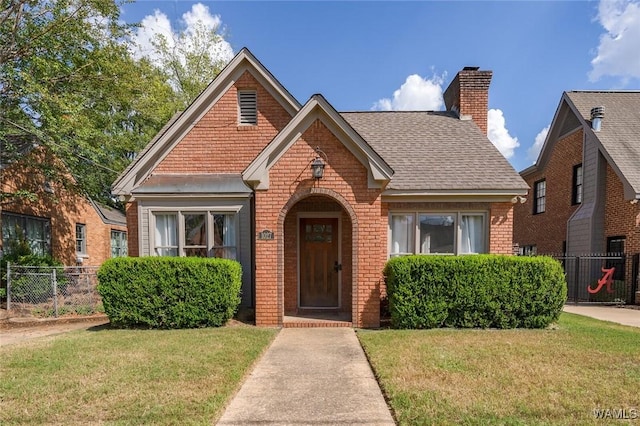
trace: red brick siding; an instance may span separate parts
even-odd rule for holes
[[[607,237],[626,236],[625,251],[628,253],[636,253],[640,252],[640,211],[639,204],[632,204],[627,200],[624,199],[624,190],[622,182],[609,164],[607,164],[606,177],[606,195],[604,232],[605,240],[602,247],[606,247],[606,241]]]
[[[154,173],[241,173],[260,152],[291,119],[290,115],[247,70],[202,118],[155,169]],[[238,113],[237,92],[244,89],[255,89],[257,93],[258,116],[257,125],[238,125]]]
[[[126,215],[128,234],[128,256],[139,256],[140,250],[138,238],[139,233],[138,214],[138,203],[134,201],[126,204]]]
[[[491,254],[513,254],[513,203],[492,203],[490,209],[489,250]]]
[[[465,70],[461,70],[456,76],[444,93],[445,103],[448,109],[457,109],[461,116],[471,115],[473,120],[486,136],[487,132],[488,93],[492,75],[492,71]]]
[[[546,167],[542,170],[525,177],[530,188],[526,203],[515,205],[514,216],[514,241],[521,246],[530,245],[536,245],[538,253],[560,253],[563,248],[563,243],[566,239],[567,221],[579,205],[572,205],[573,166],[582,163],[583,137],[583,130],[575,132],[563,139],[557,141]],[[535,202],[534,183],[542,179],[546,179],[546,212],[533,215],[533,207]]]
[[[283,233],[285,218],[292,206],[286,206],[289,200],[306,194],[323,193],[345,200],[343,206],[353,216],[352,221],[354,241],[354,278],[352,321],[356,326],[375,327],[379,325],[380,291],[382,280],[381,272],[386,260],[387,240],[387,211],[381,206],[380,190],[368,188],[366,169],[322,123],[316,121],[284,155],[270,171],[270,187],[268,191],[257,191],[256,196],[256,229],[276,229],[279,234]],[[273,264],[277,264],[276,259],[284,259],[284,239],[281,235],[277,241],[258,241],[256,245],[256,324],[261,325],[277,325],[281,323],[283,303],[277,305],[273,303],[284,291],[284,271],[274,272]],[[317,145],[327,154],[328,160],[323,180],[315,181],[310,178],[309,162],[315,157],[314,149]],[[279,243],[283,247],[279,253]]]
[[[55,182],[51,183],[54,193],[50,194],[42,190],[42,185],[46,180],[40,171],[27,168],[18,164],[3,170],[0,177],[2,191],[12,192],[19,188],[31,191],[39,197],[36,201],[30,201],[19,199],[2,206],[2,212],[27,215],[50,219],[51,231],[51,248],[53,257],[68,265],[76,265],[76,224],[80,223],[86,225],[86,241],[87,257],[83,261],[83,266],[98,266],[111,257],[111,230],[126,231],[126,227],[114,225],[105,224],[90,202],[80,195],[66,189],[61,185]]]
[[[607,250],[607,238],[612,237],[625,236],[625,252],[632,255],[640,252],[640,204],[631,204],[629,200],[625,200],[623,183],[610,165],[611,164],[607,164],[606,172],[605,207],[604,240],[602,246]],[[632,256],[628,256],[626,260],[625,271],[625,278],[628,290],[630,292],[633,284],[632,261]],[[640,304],[640,291],[636,291],[636,295],[632,295],[633,300],[636,304]]]

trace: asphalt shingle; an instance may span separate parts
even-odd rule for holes
[[[604,106],[605,110],[601,130],[595,134],[608,154],[621,172],[631,185],[636,193],[640,193],[640,136],[640,91],[567,91],[567,96],[579,112],[585,122],[590,123],[591,119],[590,112],[593,107]]]
[[[502,155],[471,120],[460,120],[455,114],[448,112],[345,112],[341,114],[345,119],[393,169],[395,173],[386,189],[411,191],[466,190],[519,190],[529,188],[525,182]]]

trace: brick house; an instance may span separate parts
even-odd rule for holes
[[[301,315],[331,316],[358,327],[379,326],[380,302],[385,290],[381,272],[388,257],[411,253],[512,253],[513,198],[527,194],[526,184],[486,137],[488,90],[492,72],[469,68],[461,70],[445,93],[446,112],[337,112],[324,97],[315,94],[302,106],[247,49],[243,49],[183,113],[175,115],[113,184],[112,191],[126,200],[130,255],[217,256],[235,258],[243,264],[242,304],[255,307],[256,325],[272,326],[291,325]]]
[[[525,204],[516,205],[514,215],[514,239],[523,253],[562,253],[575,254],[617,252],[633,254],[640,252],[640,208],[637,201],[640,197],[640,171],[638,164],[640,157],[640,91],[571,91],[563,94],[549,130],[546,140],[535,164],[520,173],[532,189]]]
[[[0,167],[1,191],[10,193],[19,190],[26,190],[36,195],[36,200],[18,198],[2,203],[0,218],[2,231],[0,241],[2,253],[9,251],[9,240],[24,236],[29,244],[33,253],[41,255],[51,255],[66,265],[100,266],[109,257],[127,255],[127,232],[125,215],[117,210],[101,205],[68,189],[61,183],[48,180],[40,170],[34,170],[28,166],[29,162],[20,160],[8,162],[4,157]],[[41,149],[33,149],[32,141],[24,141],[20,156],[38,156],[38,162],[55,161]]]

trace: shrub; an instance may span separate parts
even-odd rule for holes
[[[559,262],[549,257],[525,257],[490,255],[472,256],[413,256],[399,257],[389,260],[384,270],[390,307],[392,325],[397,328],[431,328],[445,326],[453,327],[544,328],[557,319],[566,300],[567,290],[563,269]]]
[[[240,302],[241,268],[239,262],[223,259],[162,257],[123,258],[108,259],[98,270],[98,290],[102,297],[104,309],[112,324],[119,326],[141,326],[153,328],[191,328],[223,325],[232,317]]]

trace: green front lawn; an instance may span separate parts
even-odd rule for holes
[[[573,424],[577,425],[601,423],[594,413],[596,409],[605,410],[600,415],[635,417],[640,421],[640,329],[617,325],[563,312],[557,326],[546,330],[473,330],[451,329],[358,331],[359,337],[399,423],[403,425],[428,424]]]
[[[98,331],[79,331],[0,348],[0,424],[205,424],[210,425],[221,415],[226,403],[239,386],[245,374],[275,336],[278,330],[239,326],[215,329],[167,330],[127,330],[105,329]]]

